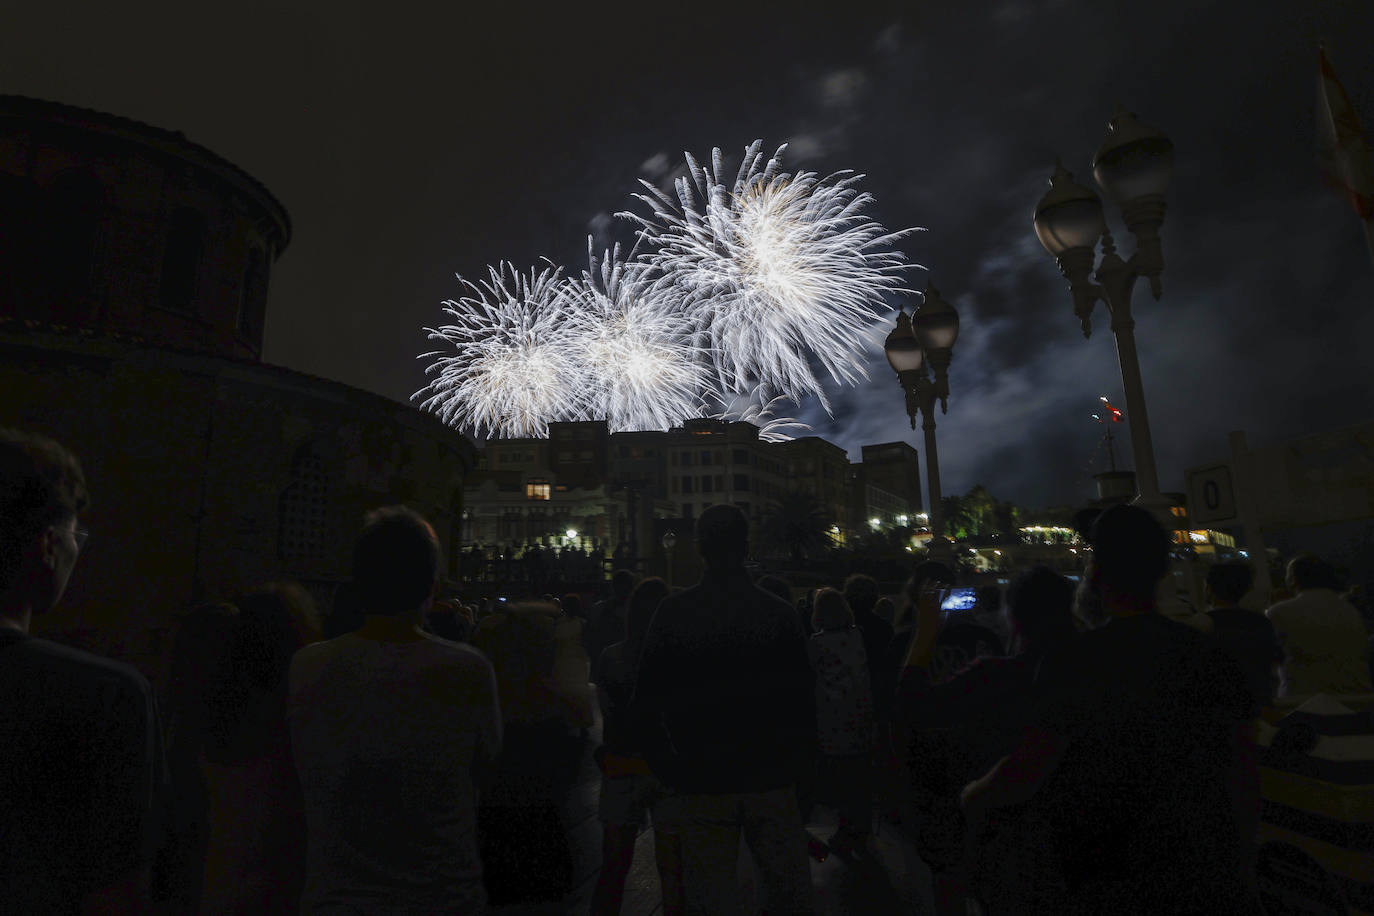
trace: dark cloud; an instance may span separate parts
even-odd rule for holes
[[[1265,442],[1367,417],[1374,276],[1354,214],[1318,184],[1313,156],[1316,41],[1323,37],[1357,105],[1374,123],[1373,5],[1361,0],[1283,4],[1173,0],[1148,5],[1070,0],[989,0],[964,4],[851,4],[804,16],[794,7],[707,16],[670,6],[559,11],[393,5],[47,5],[14,10],[0,76],[8,90],[111,111],[182,131],[260,177],[292,210],[297,236],[272,279],[267,359],[403,399],[423,384],[421,331],[456,288],[453,274],[476,275],[501,258],[527,266],[543,255],[580,270],[589,232],[601,246],[630,234],[611,214],[627,206],[637,178],[668,181],[683,152],[792,141],[789,162],[812,171],[861,170],[885,225],[926,227],[903,245],[961,311],[964,328],[952,366],[950,414],[938,418],[943,478],[950,493],[982,481],[999,494],[1033,504],[1079,501],[1092,493],[1089,473],[1099,431],[1088,421],[1098,394],[1120,397],[1120,379],[1105,310],[1099,307],[1092,339],[1081,338],[1064,281],[1034,238],[1029,215],[1059,154],[1082,181],[1117,100],[1170,133],[1178,165],[1165,228],[1164,299],[1136,291],[1137,334],[1163,486],[1180,488],[1185,467],[1222,455],[1230,428]],[[844,447],[904,437],[923,447],[903,415],[901,394],[875,343],[868,384],[832,393],[835,417],[803,404],[795,413]],[[1117,242],[1129,253],[1133,241],[1116,221]]]

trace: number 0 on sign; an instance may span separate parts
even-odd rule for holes
[[[1191,469],[1188,473],[1188,505],[1191,524],[1195,525],[1226,521],[1236,518],[1236,506],[1231,471],[1228,465],[1222,464]]]

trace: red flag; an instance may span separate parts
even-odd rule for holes
[[[1348,196],[1357,213],[1364,220],[1374,219],[1374,156],[1364,135],[1356,112],[1327,58],[1323,47],[1319,52],[1320,78],[1318,113],[1319,159],[1328,179]]]

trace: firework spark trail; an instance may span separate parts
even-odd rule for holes
[[[708,395],[702,399],[703,411],[716,419],[732,422],[743,421],[759,427],[758,435],[761,440],[769,442],[781,442],[793,440],[795,433],[811,431],[812,427],[790,416],[780,416],[776,413],[789,399],[783,395],[768,399],[762,388],[757,387],[748,393],[738,393],[732,396]]]
[[[546,437],[549,422],[581,418],[586,411],[588,390],[582,365],[566,356],[576,337],[566,306],[568,291],[560,270],[551,264],[526,276],[505,262],[489,269],[489,279],[476,284],[460,277],[467,294],[442,304],[454,323],[426,329],[429,340],[446,342],[456,351],[438,350],[421,355],[420,359],[436,358],[425,371],[436,378],[412,397],[449,425],[470,430],[475,436],[516,437]]]
[[[647,258],[656,276],[655,294],[674,300],[693,323],[696,344],[712,352],[719,389],[732,392],[757,386],[797,402],[812,393],[830,413],[830,404],[810,362],[814,358],[836,383],[851,384],[865,377],[872,323],[887,309],[884,294],[903,291],[901,273],[910,266],[893,243],[913,230],[890,232],[863,212],[873,198],[855,187],[864,176],[842,171],[823,178],[812,172],[781,172],[782,147],[765,160],[759,140],[749,146],[732,187],[727,188],[722,153],[715,148],[708,168],[686,153],[689,175],[675,182],[676,198],[641,180],[648,193],[633,195],[651,209],[648,216],[625,211],[617,215],[635,221],[652,250]]]
[[[621,259],[619,245],[598,261],[589,236],[588,270],[569,284],[570,296],[565,299],[576,345],[570,356],[584,366],[589,395],[589,418],[606,419],[610,431],[637,430],[667,430],[696,415],[699,397],[710,381],[702,354],[690,344],[684,319],[653,293],[653,285],[642,262]]]

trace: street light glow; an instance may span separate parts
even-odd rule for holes
[[[575,539],[578,535],[577,530],[569,528],[566,532],[566,537],[570,539]]]

